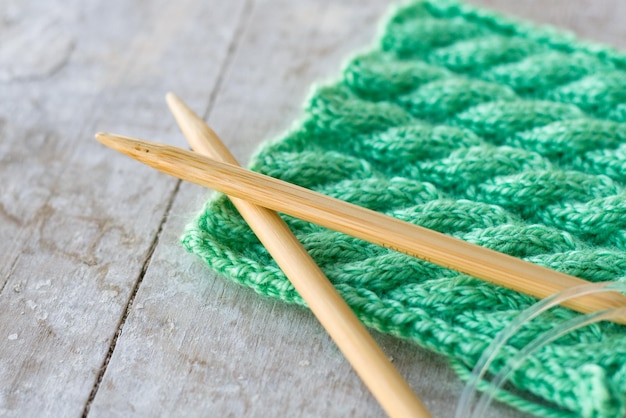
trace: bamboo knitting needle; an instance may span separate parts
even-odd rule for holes
[[[392,417],[431,417],[428,411],[352,311],[278,214],[270,210],[236,198],[230,197],[232,202],[283,271],[366,385],[388,415]],[[215,133],[175,95],[168,93],[166,100],[188,142],[194,151],[219,161],[237,165],[237,161]]]
[[[251,202],[376,244],[381,245],[466,274],[542,299],[563,290],[589,282],[537,265],[421,227],[288,183],[232,165],[212,160],[192,152],[161,144],[103,133],[96,136],[101,143],[168,174]],[[587,313],[610,308],[626,306],[626,297],[618,293],[607,293],[598,295],[586,295],[562,304],[579,312]],[[626,317],[615,322],[626,324]]]

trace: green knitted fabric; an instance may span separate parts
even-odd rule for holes
[[[590,281],[626,280],[626,56],[603,47],[580,43],[569,35],[512,21],[487,11],[451,1],[416,2],[394,10],[373,50],[350,59],[337,83],[315,88],[300,122],[280,139],[263,146],[250,164],[253,170]],[[449,358],[455,370],[465,377],[496,334],[535,299],[290,217],[284,219],[366,326],[409,340]],[[603,322],[578,331],[549,344],[516,371],[508,388],[498,398],[518,408],[542,416],[620,417],[626,414],[626,327]],[[227,199],[218,195],[190,225],[183,238],[185,247],[205,260],[213,270],[264,295],[298,304],[305,304]],[[578,314],[559,307],[525,327],[503,351],[491,370],[496,371],[527,342],[559,321]]]

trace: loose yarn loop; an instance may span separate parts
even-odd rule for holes
[[[441,0],[413,2],[392,12],[374,49],[351,58],[337,83],[315,88],[306,106],[303,119],[279,140],[264,145],[250,163],[254,170],[430,228],[440,232],[594,282],[607,281],[626,282],[626,56],[601,46],[584,44],[554,30],[535,28],[458,2]],[[450,359],[453,368],[466,379],[483,352],[506,325],[535,302],[533,298],[286,216],[286,222],[366,326],[415,342]],[[548,344],[517,369],[499,398],[517,408],[544,416],[614,417],[616,411],[626,411],[626,333],[623,326],[598,322]],[[222,275],[267,296],[301,305],[305,304],[224,195],[209,202],[184,233],[182,244]],[[576,318],[579,314],[557,307],[529,323],[505,345],[492,366],[499,370],[524,347],[558,320]]]

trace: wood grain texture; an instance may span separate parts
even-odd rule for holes
[[[163,93],[172,89],[206,117],[243,163],[261,141],[289,128],[313,82],[334,77],[348,54],[370,45],[388,1],[201,0],[128,2],[121,0],[68,1],[4,0],[0,12],[0,338],[0,416],[350,416],[379,417],[381,410],[311,314],[303,309],[272,302],[215,276],[177,244],[184,226],[209,193],[195,186],[177,182],[110,152],[93,141],[93,133],[104,129],[182,146],[184,142],[164,104]],[[539,1],[471,0],[522,17],[567,28],[583,36],[625,48],[624,2],[579,0]],[[449,417],[463,386],[441,359],[407,343],[376,333],[376,338],[436,417]],[[492,416],[518,418],[522,414],[500,407]]]
[[[205,83],[203,97],[207,97],[220,72],[211,62],[193,67],[181,76],[180,66],[201,54],[219,63],[225,58],[241,6],[233,2],[216,13],[204,2],[184,1],[175,6],[163,0],[133,4],[124,1],[60,2],[15,1],[2,8],[1,82],[0,215],[0,377],[0,416],[81,416],[145,265],[178,182],[113,158],[92,139],[97,126],[115,126],[119,129],[135,131],[145,136],[165,138],[173,128],[168,119],[154,117],[156,109],[163,109],[161,90],[166,83],[193,96],[201,76]],[[188,43],[190,49],[182,56],[177,46]]]

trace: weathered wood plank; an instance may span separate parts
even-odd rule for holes
[[[190,0],[173,3],[160,0],[136,3],[122,1],[66,2],[11,1],[3,4],[0,31],[0,122],[0,406],[0,416],[80,416],[108,352],[178,182],[147,170],[139,170],[133,162],[115,158],[92,139],[95,130],[104,128],[164,139],[172,125],[169,119],[154,118],[154,109],[163,107],[163,93],[168,87],[187,92],[192,100],[208,95],[217,78],[236,25],[242,2],[230,2],[216,9],[205,2]],[[198,55],[206,59],[195,64]]]

